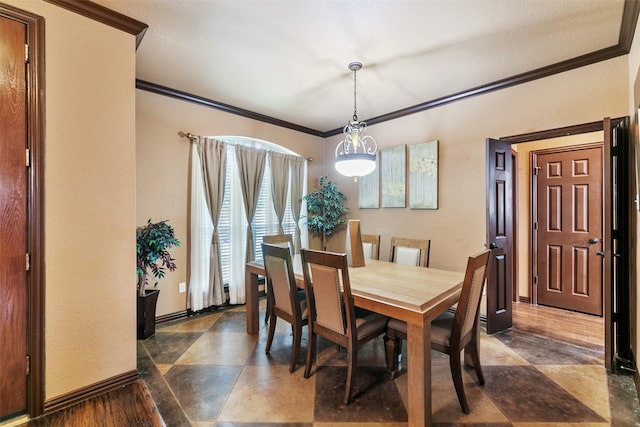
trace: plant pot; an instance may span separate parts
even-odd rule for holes
[[[145,339],[151,336],[155,333],[155,321],[156,307],[159,294],[159,290],[146,290],[144,296],[137,295],[137,339]]]

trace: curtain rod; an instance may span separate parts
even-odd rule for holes
[[[184,137],[189,139],[191,141],[198,139],[198,136],[188,132],[179,131],[178,134],[180,137]],[[310,162],[312,162],[314,158],[301,156],[302,157],[304,157],[304,159]]]

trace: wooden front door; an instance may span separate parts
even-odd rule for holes
[[[26,25],[0,16],[0,124],[0,208],[0,420],[27,412],[27,282],[27,201],[28,197],[26,156],[27,140],[27,107],[25,49],[26,37]]]
[[[603,151],[602,144],[535,152],[533,160],[536,173],[534,180],[537,206],[535,219],[537,270],[534,274],[534,282],[537,286],[537,303],[597,315],[603,315],[603,273],[602,266],[603,244]]]
[[[513,167],[511,149],[511,143],[487,138],[486,145],[487,177],[487,210],[486,215],[487,247],[492,249],[491,259],[487,276],[487,333],[491,334],[512,327],[512,294],[513,266],[514,262],[512,241],[513,235],[513,193],[512,182]]]

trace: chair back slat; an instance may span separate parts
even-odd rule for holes
[[[430,239],[418,239],[399,237],[392,237],[391,244],[391,250],[389,260],[392,262],[411,265],[415,265],[427,267],[429,266],[430,249]]]
[[[291,258],[291,254],[289,248],[275,244],[262,243],[262,247],[267,283],[267,295],[270,302],[278,309],[293,316],[297,314],[300,310],[300,301]]]
[[[345,340],[350,338],[355,330],[355,316],[348,271],[348,263],[346,254],[302,249],[301,255],[308,301],[310,310],[315,319],[314,323],[336,334],[343,336]]]
[[[275,235],[265,235],[263,238],[263,242],[289,248],[292,253],[293,247],[293,236],[290,234],[277,234]]]
[[[380,235],[362,234],[363,250],[365,258],[379,260],[380,239]]]
[[[268,273],[269,284],[274,296],[274,302],[275,306],[289,314],[293,315],[291,304],[290,289],[290,282],[287,269],[286,261],[278,257],[270,256],[266,256],[264,261],[265,263],[265,269]]]
[[[316,322],[320,325],[342,335],[346,335],[345,313],[342,299],[339,273],[337,269],[320,265],[310,264],[310,271],[313,282],[313,291],[316,314]]]
[[[477,320],[479,312],[479,308],[486,277],[487,270],[490,254],[490,250],[486,250],[474,256],[469,257],[460,298],[456,310],[454,323],[451,334],[451,340],[458,340],[470,334]]]

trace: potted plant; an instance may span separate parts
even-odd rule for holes
[[[155,330],[155,317],[156,307],[159,290],[155,289],[147,289],[149,282],[148,278],[150,273],[157,279],[163,278],[165,274],[165,268],[171,271],[175,271],[177,265],[168,250],[172,247],[181,245],[179,241],[175,236],[173,228],[165,220],[152,223],[150,218],[144,226],[137,227],[136,231],[137,247],[137,339],[145,339],[154,334]],[[154,281],[153,287],[157,286],[158,281]]]
[[[320,189],[303,196],[307,203],[307,210],[309,214],[307,217],[307,226],[311,233],[315,235],[322,236],[322,244],[323,250],[326,250],[326,241],[327,237],[334,233],[343,224],[347,222],[346,214],[349,209],[344,205],[345,197],[337,188],[336,183],[329,181],[327,176],[320,176],[318,182]]]

